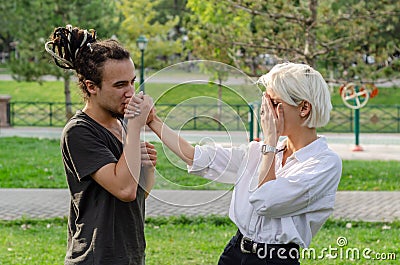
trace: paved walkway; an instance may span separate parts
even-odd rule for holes
[[[363,152],[352,152],[355,143],[354,134],[348,133],[324,133],[327,138],[329,146],[335,151],[344,159],[380,160],[396,160],[400,161],[400,134],[391,133],[385,134],[360,134],[359,139],[360,146],[363,148]],[[233,145],[244,144],[248,142],[248,135],[244,132],[233,131],[228,133],[220,131],[181,131],[179,134],[190,142],[195,143],[215,142],[225,145]],[[14,128],[0,128],[0,137],[8,137],[13,136],[46,138],[59,139],[63,128],[47,127],[16,127]],[[153,132],[146,131],[143,135],[142,139],[146,141],[160,141]]]
[[[177,190],[153,190],[151,196],[147,199],[146,212],[147,216],[196,215],[227,215],[231,195],[231,191],[199,191],[187,190],[183,191]],[[33,218],[41,218],[60,217],[68,215],[69,199],[68,189],[0,189],[0,219],[7,220],[17,219],[22,217]],[[336,203],[333,218],[341,218],[351,220],[378,221],[387,221],[400,220],[400,192],[383,192],[343,191],[337,193]],[[392,160],[400,160],[400,134],[365,134],[360,136],[360,142],[364,152],[352,152],[354,135],[350,134],[327,134],[329,144],[343,159]],[[206,135],[208,141],[213,141],[227,145],[232,141],[236,143],[247,142],[247,136],[239,132],[235,132],[228,136],[218,132],[206,132],[184,132],[183,136],[193,142],[204,141]],[[60,138],[61,128],[0,128],[0,137],[11,136],[22,136],[56,138]],[[157,139],[151,132],[147,132],[143,135],[146,141],[153,141]]]
[[[173,190],[153,190],[151,196],[147,199],[146,210],[146,216],[156,217],[157,216],[173,216],[184,215],[188,216],[205,215],[220,215],[227,216],[228,212],[231,195],[231,191],[197,191],[189,190],[183,191]],[[41,218],[62,217],[68,215],[69,199],[69,192],[65,189],[0,189],[0,219],[7,220],[19,219],[23,217],[30,218]],[[381,192],[343,191],[337,193],[336,203],[333,218],[341,218],[349,220],[359,220],[376,222],[379,221],[387,221],[400,220],[400,192]]]

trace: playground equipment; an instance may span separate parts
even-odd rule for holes
[[[359,123],[360,115],[360,109],[366,105],[369,99],[375,97],[378,93],[378,88],[372,83],[367,83],[359,85],[354,83],[348,83],[343,85],[339,87],[339,92],[344,103],[348,107],[354,110],[354,123],[355,141],[355,145],[352,151],[363,151],[363,148],[359,144],[359,139],[360,127]]]

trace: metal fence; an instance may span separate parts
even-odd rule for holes
[[[64,126],[66,122],[66,118],[65,103],[57,102],[31,102],[22,101],[18,102],[10,102],[10,126],[51,126],[60,127]],[[74,103],[71,104],[73,109],[76,110],[82,107],[82,104]]]
[[[250,107],[247,105],[210,105],[180,104],[176,105],[172,104],[156,104],[157,113],[172,129],[195,130],[228,130],[240,131],[249,129],[250,117]],[[66,121],[65,112],[65,103],[57,102],[10,102],[10,122],[11,126],[51,126],[60,127],[64,126]],[[400,105],[368,105],[360,109],[360,131],[366,133],[400,133]],[[354,132],[354,111],[342,105],[335,105],[331,114],[331,119],[327,126],[318,130],[322,132]],[[72,108],[74,111],[81,108],[83,104],[73,103]]]
[[[360,131],[366,133],[400,133],[400,105],[368,105],[358,110],[360,113]],[[327,126],[323,127],[318,131],[333,132],[354,132],[354,110],[347,108],[346,106],[336,105],[331,113],[330,121]]]

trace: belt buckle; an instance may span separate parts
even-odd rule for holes
[[[257,244],[253,242],[250,238],[246,237],[243,236],[241,240],[240,247],[241,251],[243,252],[241,253],[252,253],[252,251],[246,250],[244,246],[245,242],[246,241],[251,244],[252,244],[252,249],[255,253],[257,251],[254,251],[256,249],[257,245]]]

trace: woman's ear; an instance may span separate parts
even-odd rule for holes
[[[303,117],[307,117],[308,116],[310,112],[312,107],[311,104],[307,101],[303,101],[300,105],[300,115],[303,119]]]
[[[93,81],[89,80],[85,80],[84,82],[86,86],[87,90],[90,94],[96,94],[97,92],[96,87],[97,89],[97,87]]]

